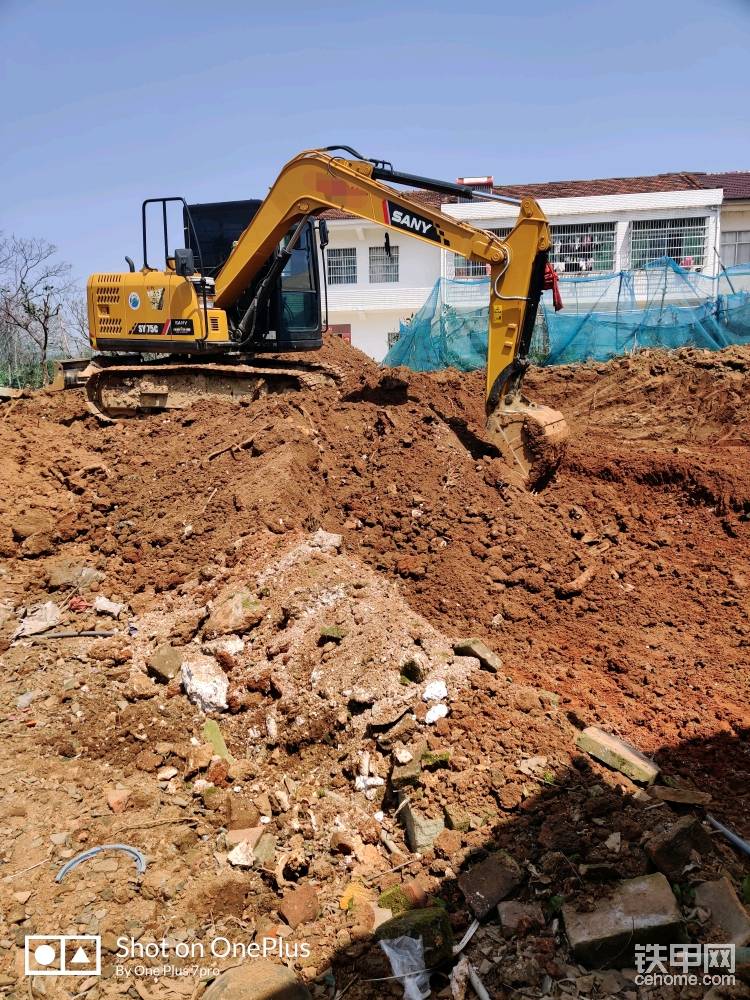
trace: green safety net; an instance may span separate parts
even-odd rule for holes
[[[535,364],[550,365],[606,359],[643,348],[694,346],[714,350],[736,344],[750,343],[750,264],[739,265],[714,276],[683,269],[672,258],[664,257],[639,270],[564,278],[558,280],[565,309],[555,314],[549,292],[544,293],[534,330],[529,357]],[[468,281],[439,278],[424,305],[411,319],[400,324],[399,337],[382,362],[388,366],[404,365],[420,372],[452,367],[466,371],[484,367],[487,342],[489,279]]]

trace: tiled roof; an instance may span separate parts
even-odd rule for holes
[[[733,171],[717,173],[697,173],[693,174],[702,188],[723,188],[725,201],[750,199],[750,171]]]
[[[530,196],[536,198],[562,198],[723,188],[725,201],[750,199],[750,170],[718,173],[680,172],[634,177],[560,181],[495,186],[493,190],[499,194],[514,197]],[[430,191],[412,190],[407,192],[410,199],[436,208],[455,199]],[[343,219],[352,218],[351,214],[335,209],[325,213],[324,217],[328,219]]]

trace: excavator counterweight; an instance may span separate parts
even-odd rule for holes
[[[91,345],[106,355],[94,359],[86,372],[89,406],[106,420],[136,412],[183,407],[199,396],[249,397],[313,387],[337,376],[320,365],[295,363],[278,356],[322,347],[321,282],[315,231],[322,252],[327,242],[327,227],[316,219],[332,208],[485,264],[490,278],[486,391],[487,433],[508,462],[529,483],[542,483],[559,464],[568,432],[561,413],[526,401],[521,388],[536,313],[546,278],[550,238],[548,222],[534,199],[522,199],[516,224],[506,239],[453,218],[393,187],[392,183],[408,183],[470,198],[471,188],[395,172],[388,162],[362,159],[355,151],[343,146],[344,158],[333,149],[303,151],[284,167],[264,200],[191,207],[181,198],[150,199],[142,205],[144,267],[121,273],[98,273],[89,278],[87,295]],[[147,214],[155,204],[161,208],[165,263],[161,269],[148,262]],[[183,212],[185,246],[169,252],[168,211],[176,202]]]

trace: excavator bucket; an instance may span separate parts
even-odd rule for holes
[[[486,428],[489,439],[498,447],[509,466],[513,468],[523,484],[529,488],[539,487],[551,478],[564,456],[569,430],[562,413],[548,406],[533,403],[519,393],[512,397],[507,397],[488,416]]]

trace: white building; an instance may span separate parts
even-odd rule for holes
[[[553,243],[551,259],[561,276],[605,274],[627,269],[638,270],[659,257],[670,256],[686,269],[714,275],[720,268],[750,261],[750,171],[719,174],[678,173],[647,177],[493,187],[497,193],[517,197],[528,195],[537,198],[551,223]],[[330,241],[326,254],[329,286],[329,321],[334,330],[377,360],[381,360],[400,324],[423,305],[439,276],[464,282],[486,275],[484,266],[393,231],[389,233],[390,253],[386,251],[384,228],[337,212],[327,213]],[[514,206],[494,201],[448,202],[442,195],[419,191],[409,195],[462,220],[504,235],[510,230],[517,213]],[[460,285],[450,286],[455,301],[472,301],[479,292],[467,283],[464,296]]]

